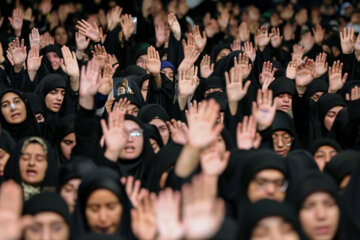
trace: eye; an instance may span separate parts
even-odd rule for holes
[[[8,107],[10,105],[8,103],[4,103],[0,106],[2,106],[2,108]]]
[[[51,89],[50,94],[56,94],[57,91],[56,90],[52,90]]]

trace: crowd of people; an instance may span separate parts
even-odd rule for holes
[[[339,0],[281,1],[135,0],[54,1],[48,0],[9,0],[0,2],[0,184],[0,240],[138,239],[142,240],[159,239],[329,240],[356,240],[360,237],[360,141],[360,2]]]

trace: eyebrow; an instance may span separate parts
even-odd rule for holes
[[[16,100],[21,98],[19,97],[16,97],[12,98],[12,100]],[[5,100],[1,102],[1,104],[7,102],[11,101],[9,100]]]

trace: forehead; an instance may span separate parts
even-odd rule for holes
[[[34,219],[36,223],[40,223],[46,225],[44,224],[49,224],[53,222],[65,222],[63,217],[57,213],[48,211],[49,212],[43,212],[37,213],[34,217]]]
[[[328,112],[338,112],[344,108],[343,106],[335,106],[331,108]]]
[[[277,227],[281,225],[283,223],[287,221],[282,217],[278,216],[270,216],[268,217],[262,218],[262,219],[258,221],[257,226],[270,227]]]
[[[282,98],[287,96],[287,97],[291,98],[293,96],[291,94],[287,93],[281,93],[276,96],[277,97]]]
[[[324,152],[336,151],[332,146],[326,145],[322,145],[324,146],[320,146],[317,151],[326,151]]]
[[[152,120],[148,123],[155,125],[155,126],[159,126],[166,125],[164,121],[158,118],[156,118]]]
[[[264,169],[255,174],[255,177],[262,178],[270,179],[281,178],[285,178],[284,174],[280,171],[276,169]]]
[[[93,191],[88,198],[87,201],[88,204],[95,203],[99,203],[97,204],[113,201],[117,201],[119,200],[117,196],[112,192],[110,190],[104,189],[99,189],[94,191]]]
[[[18,97],[19,99],[19,95],[13,92],[9,92],[5,94],[4,95],[1,100],[3,101],[12,99]]]
[[[44,148],[38,143],[30,143],[25,147],[23,152],[28,152],[43,153],[41,154],[45,153]]]
[[[129,120],[125,120],[124,125],[127,130],[136,129],[140,128],[140,127],[135,121]]]
[[[327,200],[331,199],[329,200],[334,200],[334,199],[329,193],[325,192],[315,192],[311,194],[306,197],[305,201],[323,201]]]
[[[283,135],[287,135],[290,134],[286,131],[282,130],[277,130],[275,131],[271,134],[276,135],[281,135],[279,136]]]

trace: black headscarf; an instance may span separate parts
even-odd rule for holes
[[[149,138],[150,139],[154,139],[158,144],[161,149],[163,146],[163,142],[160,134],[158,130],[155,125],[149,124],[144,124],[145,128],[144,131],[146,131]]]
[[[220,52],[224,49],[230,49],[228,50],[232,51],[230,47],[230,44],[217,44],[212,47],[210,57],[211,55],[211,62],[214,63],[216,62],[216,59]]]
[[[120,182],[120,176],[114,171],[108,168],[98,168],[89,172],[83,177],[82,182],[79,187],[78,193],[78,197],[74,217],[74,222],[75,226],[74,229],[76,238],[91,230],[88,226],[85,213],[87,201],[90,195],[95,191],[101,189],[105,189],[110,191],[115,194],[118,198],[123,208],[120,225],[115,235],[120,236],[120,235],[127,236],[131,236],[130,219],[130,202],[127,196],[124,188]]]
[[[40,136],[40,129],[35,117],[26,97],[19,91],[14,89],[4,89],[0,94],[0,101],[2,100],[3,96],[7,93],[11,92],[17,94],[21,99],[24,102],[26,110],[26,118],[24,122],[17,124],[9,124],[5,119],[1,112],[0,116],[0,121],[3,129],[6,129],[7,131],[14,140],[17,141],[22,138],[32,136]]]
[[[220,112],[225,112],[228,106],[227,96],[225,92],[213,92],[209,94],[208,94],[206,98],[205,98],[206,100],[213,99],[219,104],[220,108]]]
[[[29,104],[34,114],[36,114],[40,113],[44,115],[44,112],[43,103],[37,94],[36,94],[32,92],[27,92],[23,94],[27,97],[28,101]]]
[[[115,103],[120,101],[120,99],[128,98],[126,99],[131,102],[129,103],[135,105],[140,109],[143,105],[144,105],[142,101],[139,99],[138,99],[136,95],[132,94],[131,94],[125,93],[127,94],[122,94],[117,96],[114,101],[112,105],[112,109],[113,108]]]
[[[219,88],[225,91],[225,82],[223,77],[215,76],[212,75],[204,81],[202,85],[202,89],[203,95],[204,95],[206,91],[210,89]]]
[[[306,90],[305,95],[308,95],[306,96],[310,97],[314,94],[318,92],[324,92],[324,93],[328,92],[328,87],[329,89],[328,83],[322,79],[316,79],[310,84],[309,84]]]
[[[287,93],[293,96],[296,92],[296,89],[295,84],[293,80],[283,76],[277,78],[270,84],[268,88],[273,91],[273,96],[274,98],[279,95],[285,93]]]
[[[26,200],[24,206],[23,211],[23,215],[30,215],[34,216],[39,213],[46,212],[53,212],[59,214],[64,220],[67,224],[69,228],[69,236],[70,234],[70,226],[71,224],[70,215],[67,204],[66,203],[61,196],[56,193],[46,191],[36,195],[27,201]]]
[[[337,152],[340,152],[341,150],[341,146],[334,140],[330,138],[318,138],[320,139],[316,139],[313,143],[310,150],[311,154],[314,155],[319,148],[323,146],[330,146],[334,148]]]
[[[57,120],[58,120],[63,113],[66,105],[65,96],[63,101],[61,107],[60,111],[58,113],[54,113],[49,110],[46,106],[45,99],[46,95],[51,91],[57,88],[63,88],[65,91],[67,85],[66,80],[64,77],[58,74],[48,74],[48,75],[44,77],[36,88],[34,92],[35,93],[39,96],[43,104],[45,116],[46,121]]]
[[[356,168],[357,165],[360,160],[360,152],[352,150],[346,150],[339,153],[335,156],[331,158],[330,162],[327,163],[325,167],[324,171],[330,175],[335,179],[338,184],[340,184],[343,179],[348,175],[351,175]]]
[[[1,129],[0,138],[0,148],[1,148],[10,155],[13,150],[14,148],[16,143],[15,142],[11,136],[9,135],[5,129]]]
[[[159,119],[165,122],[170,120],[169,116],[163,107],[159,105],[155,104],[147,104],[141,108],[139,112],[137,117],[143,122],[146,123],[148,123],[154,119],[158,118]]]
[[[319,118],[319,120],[322,126],[324,126],[324,120],[327,113],[330,109],[336,106],[345,106],[345,102],[341,95],[333,93],[326,93],[320,97],[317,103]]]
[[[68,162],[69,160],[64,157],[60,146],[61,142],[65,136],[66,137],[69,134],[75,132],[75,121],[76,115],[67,115],[59,120],[56,124],[55,129],[55,136],[54,143],[53,143],[55,151],[55,155],[59,165]]]
[[[267,199],[263,199],[253,204],[250,204],[246,212],[245,217],[246,221],[242,221],[246,223],[239,227],[244,231],[239,231],[241,234],[238,239],[243,239],[250,240],[251,238],[252,232],[256,226],[258,222],[264,218],[269,217],[281,217],[287,222],[291,224],[294,229],[298,234],[301,238],[301,230],[299,222],[294,208],[290,205],[286,203],[282,203],[272,200]]]
[[[20,140],[16,145],[5,167],[4,172],[4,177],[6,180],[11,179],[15,180],[19,184],[23,183],[21,178],[19,162],[21,157],[22,152],[25,148],[25,145],[32,143],[37,143],[41,145],[45,150],[46,154],[47,166],[45,177],[40,187],[43,189],[55,190],[57,186],[58,178],[58,166],[54,156],[53,150],[51,146],[45,139],[38,137],[29,137]]]

